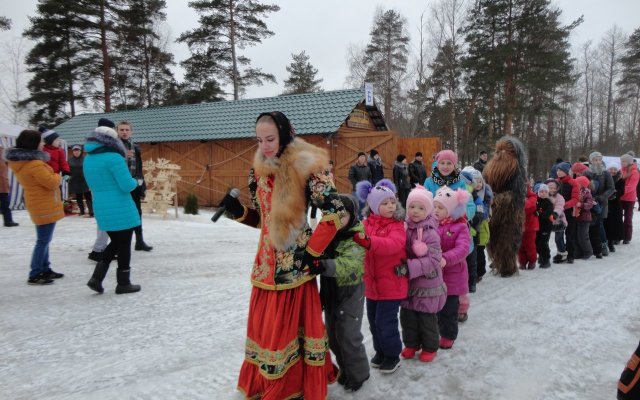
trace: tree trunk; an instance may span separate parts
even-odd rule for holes
[[[229,15],[230,21],[229,38],[232,56],[232,79],[234,100],[239,100],[240,82],[240,78],[238,68],[236,51],[235,30],[236,32],[235,23],[235,19],[234,10],[235,0],[228,0],[229,8]]]
[[[107,0],[100,1],[100,29],[101,49],[103,61],[103,74],[104,94],[105,112],[110,112],[111,108],[110,91],[111,91],[110,72],[110,63],[107,42],[107,34],[105,14],[106,10],[105,11]]]

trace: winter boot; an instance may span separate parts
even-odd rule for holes
[[[132,293],[137,292],[141,290],[141,286],[137,285],[131,284],[130,279],[130,268],[126,269],[117,269],[117,281],[118,283],[115,290],[115,294],[121,294]]]
[[[555,263],[561,263],[566,262],[568,257],[568,253],[566,251],[564,252],[559,252],[554,256],[553,261]]]
[[[458,316],[458,321],[459,323],[463,323],[467,321],[468,319],[468,314],[466,313],[459,313]]]
[[[454,341],[454,340],[442,337],[441,336],[439,343],[439,347],[442,349],[450,349],[453,347]]]
[[[550,260],[547,258],[543,259],[541,259],[539,267],[543,269],[549,268],[551,265]]]
[[[383,353],[379,353],[377,351],[373,358],[371,358],[370,363],[371,367],[376,368],[380,368],[381,364],[383,363],[384,359],[385,358]]]
[[[608,242],[603,242],[602,244],[601,242],[602,252],[601,250],[602,255],[606,257],[607,256],[609,255],[609,249],[607,243]]]
[[[612,253],[616,251],[613,241],[608,241],[607,245],[610,253]]]
[[[432,362],[436,356],[437,354],[437,352],[431,352],[423,351],[420,353],[419,360],[422,362]]]
[[[535,269],[536,265],[536,264],[535,260],[534,262],[530,262],[527,264],[527,268],[528,270],[532,270]]]
[[[88,259],[94,261],[98,262],[102,261],[103,253],[104,252],[101,252],[91,251],[88,256]]]
[[[142,228],[143,227],[139,226],[134,229],[134,231],[136,240],[135,241],[135,250],[138,251],[144,251],[148,252],[152,250],[154,248],[153,247],[146,244],[143,238]]]
[[[386,374],[390,374],[394,372],[399,368],[400,364],[400,358],[398,357],[391,358],[389,357],[385,357],[383,362],[382,363],[379,368],[380,372]]]
[[[102,282],[106,275],[109,268],[109,265],[101,261],[97,263],[92,276],[86,285],[93,290],[101,294],[105,291],[102,286]]]
[[[419,348],[407,347],[403,349],[401,353],[402,358],[406,359],[410,359],[414,358],[416,354],[419,350]]]

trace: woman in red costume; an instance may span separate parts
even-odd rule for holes
[[[222,203],[235,221],[262,229],[251,275],[252,289],[249,308],[245,357],[239,376],[238,388],[248,399],[276,400],[291,399],[322,400],[327,398],[327,385],[334,382],[337,376],[337,369],[332,363],[323,322],[321,304],[315,276],[323,271],[317,259],[340,227],[340,219],[336,212],[324,211],[322,219],[313,234],[307,222],[307,208],[313,201],[322,211],[326,194],[335,190],[323,172],[329,160],[326,151],[297,138],[287,117],[279,111],[260,114],[255,125],[258,147],[249,179],[249,185],[253,207],[246,207],[230,195],[225,196]]]

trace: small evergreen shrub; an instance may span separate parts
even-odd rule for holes
[[[184,207],[184,213],[186,214],[190,214],[197,215],[198,213],[198,209],[199,209],[197,196],[192,193],[191,193],[186,197],[186,201]]]

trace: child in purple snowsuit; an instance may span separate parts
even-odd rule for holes
[[[408,297],[401,302],[400,319],[402,330],[402,337],[405,347],[401,354],[403,358],[408,359],[413,358],[418,351],[422,350],[419,357],[421,362],[431,362],[435,357],[439,344],[439,334],[437,313],[443,308],[446,300],[446,289],[440,264],[442,254],[440,246],[440,238],[437,231],[439,223],[436,217],[432,214],[433,208],[433,194],[418,184],[410,193],[407,198],[406,227],[407,240],[406,247],[409,287]]]

